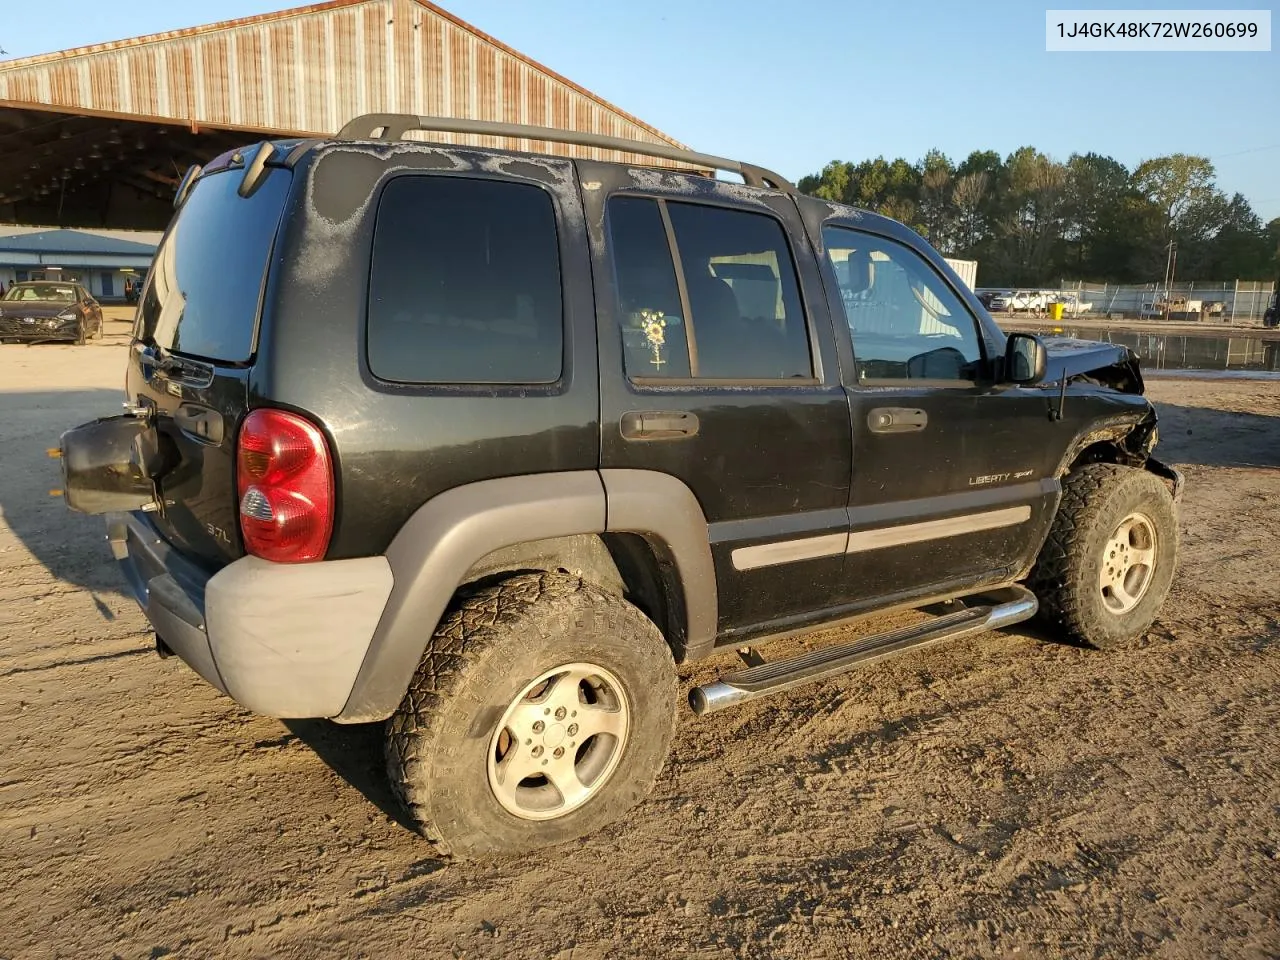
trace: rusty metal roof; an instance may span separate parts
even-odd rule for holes
[[[200,133],[205,128],[277,135],[331,135],[355,115],[378,111],[465,117],[562,128],[673,144],[677,141],[425,0],[335,0],[292,10],[0,63],[0,106],[179,125]],[[539,145],[540,150],[598,159],[652,161],[589,148]],[[458,135],[431,139],[528,150],[530,142]]]

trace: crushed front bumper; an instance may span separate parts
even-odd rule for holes
[[[1183,473],[1175,468],[1169,466],[1154,457],[1148,457],[1144,465],[1147,470],[1167,481],[1171,486],[1171,492],[1175,503],[1181,503],[1185,485],[1185,477]]]
[[[79,339],[79,328],[78,321],[59,321],[51,327],[45,318],[29,318],[0,316],[0,339],[19,340],[32,342],[75,341]]]

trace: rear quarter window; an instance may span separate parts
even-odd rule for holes
[[[261,295],[270,256],[291,181],[291,172],[275,168],[248,199],[237,195],[243,171],[238,167],[202,177],[191,192],[157,251],[140,304],[138,336],[174,352],[230,363],[246,362],[253,357]]]
[[[557,382],[562,372],[563,338],[561,277],[554,207],[550,196],[537,186],[513,182],[440,176],[401,176],[388,182],[380,199],[375,230],[368,308],[367,345],[370,371],[382,380],[420,384],[451,383],[535,384]]]

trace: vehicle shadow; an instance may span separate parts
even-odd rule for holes
[[[99,609],[110,619],[108,607],[97,598],[99,594],[127,592],[105,542],[102,518],[78,514],[68,509],[61,496],[50,493],[61,488],[60,461],[49,457],[46,450],[56,447],[62,431],[99,416],[112,416],[120,411],[120,391],[104,389],[23,392],[0,390],[0,443],[4,444],[0,462],[0,531],[7,526],[26,550],[57,579],[93,592]]]
[[[1280,417],[1254,413],[1228,411],[1157,402],[1155,406],[1159,417],[1159,442],[1154,454],[1164,462],[1226,467],[1280,467]]]
[[[383,723],[345,725],[318,719],[289,719],[281,721],[288,730],[304,743],[331,769],[386,815],[408,831],[416,832],[416,828],[392,790],[386,775],[383,757]]]

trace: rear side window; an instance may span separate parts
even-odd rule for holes
[[[558,380],[562,371],[563,339],[561,278],[554,208],[549,194],[536,186],[512,182],[437,176],[404,176],[387,183],[381,198],[375,232],[368,309],[368,355],[371,372],[383,380],[413,383],[549,383]]]
[[[140,306],[138,335],[170,351],[223,362],[243,362],[252,358],[262,289],[270,254],[291,180],[291,171],[274,168],[253,195],[243,199],[237,192],[243,172],[237,168],[204,176],[195,186],[157,251]]]
[[[813,376],[807,328],[789,245],[781,225],[771,216],[707,205],[621,196],[609,200],[609,221],[627,373],[632,379],[683,378],[742,381],[807,379]]]

